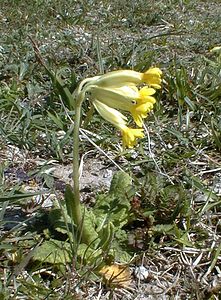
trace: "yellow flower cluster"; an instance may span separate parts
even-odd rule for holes
[[[101,116],[120,130],[122,134],[123,143],[123,147],[127,147],[131,148],[135,146],[138,138],[144,137],[142,126],[143,126],[143,120],[153,108],[153,106],[156,101],[153,96],[157,89],[161,88],[161,77],[162,73],[159,68],[151,68],[143,73],[130,70],[121,70],[110,72],[106,74],[88,79],[82,82],[80,89],[83,93],[90,92],[93,105]],[[137,129],[129,128],[127,125],[127,119],[118,109],[125,111],[130,112],[135,122],[139,128]],[[144,87],[139,88],[140,84]]]

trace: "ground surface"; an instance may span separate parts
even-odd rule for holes
[[[220,208],[221,200],[221,113],[220,109],[221,89],[221,57],[209,51],[214,47],[221,45],[221,6],[219,1],[160,1],[111,1],[36,1],[1,1],[0,8],[0,81],[0,165],[0,199],[1,203],[0,222],[1,241],[0,252],[0,299],[190,299],[220,299],[221,281],[221,212]],[[136,197],[143,204],[133,211],[136,218],[123,228],[127,234],[126,242],[132,254],[129,264],[131,275],[131,285],[125,288],[105,284],[88,263],[76,267],[73,261],[61,269],[51,262],[34,259],[33,249],[45,241],[57,238],[64,241],[64,232],[55,233],[47,217],[56,201],[63,201],[65,185],[72,183],[72,138],[74,113],[37,59],[33,49],[33,42],[37,45],[43,59],[51,70],[58,73],[72,93],[79,81],[87,77],[112,70],[126,68],[142,71],[153,65],[160,67],[164,74],[163,89],[157,94],[158,102],[154,111],[147,120],[148,134],[135,150],[122,151],[120,135],[95,113],[89,124],[81,132],[81,198],[92,211],[97,195],[108,190],[114,173],[121,168],[132,176]],[[39,191],[45,194],[19,199],[20,195]],[[88,103],[83,105],[83,119],[88,111]],[[116,261],[123,262],[116,254]]]

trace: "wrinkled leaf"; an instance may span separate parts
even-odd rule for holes
[[[52,239],[48,240],[50,241],[44,241],[38,248],[35,252],[33,256],[33,259],[39,261],[43,263],[60,264],[66,264],[71,262],[71,252],[70,243],[65,242]]]

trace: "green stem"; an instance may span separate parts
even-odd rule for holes
[[[75,113],[74,130],[73,141],[73,173],[74,193],[74,197],[72,205],[72,216],[73,220],[77,227],[79,235],[79,239],[81,237],[82,242],[88,244],[90,243],[90,235],[84,223],[81,206],[80,199],[79,177],[79,163],[80,159],[79,154],[79,133],[81,118],[81,111],[82,103],[84,99],[84,93],[80,93],[77,98],[76,100]]]

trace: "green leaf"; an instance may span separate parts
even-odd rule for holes
[[[184,100],[191,110],[194,111],[196,110],[196,107],[193,101],[191,101],[189,97],[186,96],[185,95]]]
[[[209,269],[209,271],[212,271],[216,265],[217,262],[219,258],[221,251],[221,243],[220,243],[215,252],[210,266]]]
[[[20,193],[11,195],[9,194],[4,194],[0,196],[0,202],[9,201],[15,201],[23,199],[30,198],[34,196],[41,195],[45,193],[43,192],[39,192],[37,193]]]
[[[151,228],[154,233],[161,233],[166,234],[170,232],[172,232],[173,228],[174,230],[174,225],[172,224],[160,224],[156,225]]]
[[[93,244],[94,244],[93,242],[97,241],[98,237],[98,235],[95,229],[96,227],[96,218],[93,211],[92,210],[88,210],[86,207],[82,207],[82,213],[84,225],[87,230],[87,235],[89,236],[88,240]]]
[[[63,82],[58,74],[54,75],[54,74],[50,72],[50,75],[61,97],[64,102],[69,108],[73,108],[75,103],[75,100],[70,91],[67,87],[66,88]]]
[[[120,172],[115,173],[111,182],[111,184],[109,192],[110,195],[114,195],[120,197],[125,197],[125,193],[128,189],[129,185],[130,187],[132,183],[132,178],[126,173],[122,171],[118,171]]]
[[[66,185],[65,192],[65,201],[67,209],[67,212],[70,217],[74,216],[75,214],[74,208],[75,209],[73,204],[74,202],[74,196],[75,198],[74,193],[72,187],[70,185]]]
[[[45,241],[38,247],[33,256],[33,259],[39,261],[43,263],[60,264],[66,264],[71,262],[71,248],[69,243],[52,239],[48,240],[50,241]]]
[[[95,223],[96,225],[95,217],[92,211],[87,210],[85,206],[81,205],[82,216],[84,224],[84,228],[86,229],[86,233],[88,238],[88,241],[92,242],[97,239],[98,236],[97,233],[95,229]],[[75,198],[74,193],[72,187],[69,185],[66,186],[65,195],[65,201],[67,209],[68,214],[72,220],[72,223],[74,223],[74,218],[72,217],[76,215],[75,209],[74,196]],[[80,226],[82,225],[78,224],[74,224],[80,227],[75,229],[77,230],[81,230]]]
[[[103,251],[105,251],[109,249],[111,245],[111,241],[113,237],[114,233],[114,227],[112,223],[110,222],[103,227],[102,228],[98,234],[100,238],[100,243],[99,241],[98,247],[102,248]]]
[[[64,125],[59,115],[58,115],[55,111],[53,115],[52,113],[48,111],[48,113],[47,111],[48,115],[51,119],[57,126],[59,129],[64,130]]]
[[[49,216],[49,221],[52,227],[57,231],[64,234],[67,234],[68,228],[66,223],[64,219],[64,214],[63,216],[62,212],[60,208],[58,208],[50,211]],[[71,224],[71,221],[68,215],[65,216],[65,217],[67,221]],[[70,231],[72,230],[72,226],[70,226]],[[65,211],[64,212],[65,214]]]
[[[79,259],[80,257],[81,263],[83,263],[92,266],[94,265],[97,266],[102,263],[103,259],[103,255],[102,254],[103,252],[101,248],[98,248],[94,249],[91,247],[85,244],[80,244],[78,247],[78,254],[77,252]]]
[[[132,179],[127,173],[120,171],[113,176],[109,193],[106,195],[99,195],[97,199],[96,203],[94,207],[94,213],[97,218],[98,231],[100,230],[100,226],[102,226],[111,222],[115,228],[120,228],[127,223],[130,207],[130,198],[127,194],[131,186]]]
[[[174,238],[175,242],[176,241],[183,246],[190,247],[194,247],[194,244],[190,241],[188,240],[187,233],[183,234],[180,238]]]

